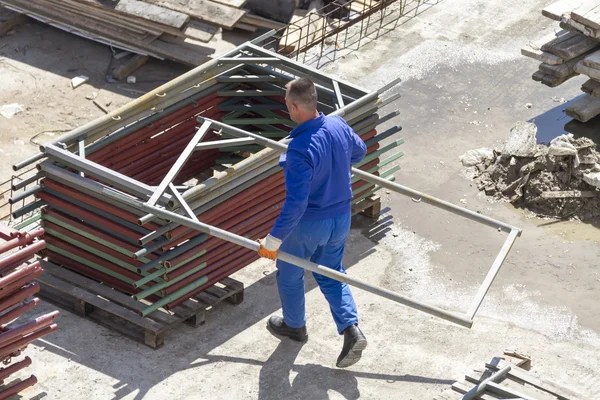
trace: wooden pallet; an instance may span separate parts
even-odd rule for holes
[[[353,216],[360,213],[372,219],[377,220],[381,213],[381,200],[379,196],[371,196],[352,206],[352,214]]]
[[[177,307],[170,313],[160,309],[143,318],[138,313],[149,305],[131,298],[131,297],[93,280],[44,260],[40,260],[45,272],[37,279],[41,287],[40,296],[49,302],[124,335],[129,338],[155,349],[163,347],[165,334],[183,322],[195,327],[205,323],[206,312],[224,300],[236,305],[243,302],[244,284],[231,278],[225,278],[217,284]]]

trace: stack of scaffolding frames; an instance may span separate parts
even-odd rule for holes
[[[226,270],[217,266],[205,267],[194,277],[195,281],[174,293],[163,295],[162,290],[172,284],[164,256],[175,249],[160,247],[177,239],[176,227],[184,226],[194,232],[184,233],[204,241],[197,231],[243,248],[234,248],[235,260],[239,260],[245,251],[250,260],[258,249],[256,240],[235,232],[232,228],[220,227],[202,220],[203,214],[219,203],[217,199],[239,188],[246,189],[265,178],[276,167],[278,154],[287,151],[286,140],[272,140],[260,132],[271,132],[271,127],[282,130],[280,124],[265,120],[274,116],[253,114],[254,101],[246,100],[236,106],[251,109],[252,115],[234,115],[233,119],[262,119],[255,124],[245,121],[238,127],[201,115],[197,117],[202,124],[179,155],[173,158],[173,166],[166,171],[158,186],[152,186],[87,159],[94,152],[163,117],[162,111],[190,98],[202,91],[218,84],[218,80],[249,65],[270,66],[274,72],[294,76],[310,76],[318,86],[318,91],[329,95],[333,102],[323,104],[336,110],[328,114],[343,116],[356,130],[361,123],[368,133],[381,121],[368,122],[380,107],[394,100],[396,95],[382,101],[379,96],[398,83],[393,82],[374,92],[368,92],[349,83],[338,80],[259,47],[250,42],[178,78],[104,117],[78,128],[47,145],[41,146],[42,153],[16,165],[17,169],[47,157],[39,168],[53,179],[62,179],[64,185],[81,189],[86,195],[102,200],[104,204],[120,208],[120,222],[125,221],[129,230],[138,232],[138,243],[145,246],[134,255],[138,258],[143,257],[155,264],[149,271],[140,266],[136,271],[123,267],[129,273],[141,274],[143,278],[128,283],[136,288],[136,297],[140,289],[153,303],[139,312],[144,316],[159,307],[171,308],[244,265]],[[367,182],[362,190],[384,188],[466,218],[509,234],[467,311],[461,314],[410,298],[280,251],[277,258],[308,270],[340,281],[465,327],[470,327],[487,293],[521,231],[516,227],[393,182],[392,176],[378,176],[360,169],[352,168],[353,178]],[[267,147],[234,164],[224,163],[226,170],[180,193],[175,177],[197,148],[204,150],[217,144],[201,142],[213,134],[227,138],[222,146],[263,146]],[[268,102],[281,95],[281,89],[259,87],[263,81],[236,90],[224,89],[219,97],[270,98]],[[397,141],[372,152],[371,157],[376,158],[402,141]],[[147,229],[149,222],[160,226]],[[104,212],[103,217],[110,220],[111,214]],[[129,125],[146,117],[139,125]],[[84,219],[83,223],[98,224]],[[137,225],[132,222],[137,217]]]
[[[145,317],[160,308],[172,309],[257,259],[255,252],[167,220],[158,218],[114,199],[105,193],[108,188],[120,190],[133,198],[183,214],[185,205],[196,218],[254,240],[268,233],[279,213],[285,197],[283,174],[278,165],[279,153],[251,140],[231,138],[225,130],[199,123],[196,118],[209,119],[249,130],[263,137],[280,140],[295,126],[286,111],[284,98],[285,84],[297,76],[309,76],[316,82],[319,94],[319,111],[343,116],[367,144],[368,154],[358,167],[392,181],[399,167],[393,164],[403,154],[393,151],[403,141],[397,138],[384,146],[379,143],[401,130],[398,125],[379,133],[376,127],[398,115],[396,111],[380,118],[377,110],[395,98],[382,101],[377,92],[369,92],[347,82],[333,80],[326,75],[247,43],[236,50],[210,62],[117,110],[42,147],[43,152],[16,167],[44,158],[38,165],[42,178],[39,187],[30,194],[40,199],[35,204],[41,207],[47,247],[44,253],[48,260],[115,288],[148,304],[140,313]],[[354,205],[364,203],[380,188],[355,176],[353,182]],[[200,182],[194,186],[186,186],[193,177]]]

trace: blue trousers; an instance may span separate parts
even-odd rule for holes
[[[345,245],[350,228],[350,214],[341,216],[325,220],[313,221],[301,221],[287,239],[283,242],[279,250],[305,259],[345,274],[342,262]],[[277,265],[277,278],[278,288],[282,304],[284,321],[288,326],[296,328],[306,325],[305,305],[304,269],[294,265],[278,260]],[[350,288],[347,284],[313,273],[315,279],[328,302],[339,334],[343,332],[346,328],[358,322],[357,309]]]

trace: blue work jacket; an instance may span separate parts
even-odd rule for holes
[[[366,153],[366,144],[340,116],[326,116],[321,113],[318,117],[303,123],[291,131],[290,135],[292,139],[288,146],[287,153],[281,156],[280,163],[284,170],[286,189],[286,198],[279,217],[271,231],[271,235],[284,241],[301,220],[322,220],[350,213],[352,195],[351,166],[362,160]]]

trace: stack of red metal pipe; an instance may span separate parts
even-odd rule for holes
[[[44,229],[38,229],[28,232],[14,230],[0,223],[0,237],[3,241],[0,246],[0,361],[10,366],[0,369],[0,380],[3,384],[12,374],[23,369],[31,364],[31,359],[27,357],[20,361],[11,363],[14,358],[19,357],[28,344],[56,330],[57,326],[54,320],[60,314],[57,310],[24,323],[18,323],[17,318],[29,311],[41,301],[33,296],[40,290],[38,283],[32,281],[43,272],[38,261],[30,262],[36,253],[45,247],[45,242],[39,239],[44,233]],[[24,390],[38,382],[34,375],[15,384],[0,386],[0,399],[5,399]]]

